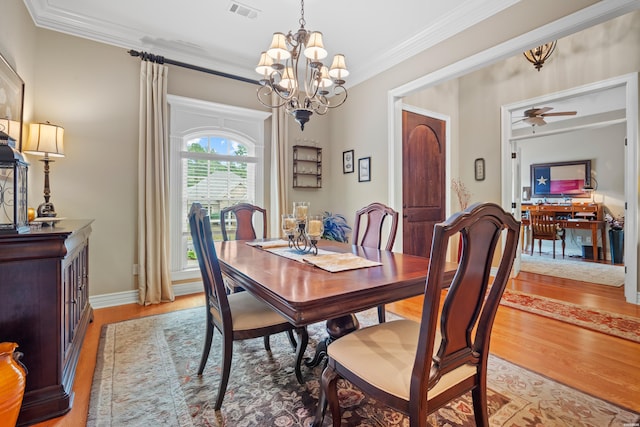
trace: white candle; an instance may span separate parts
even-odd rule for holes
[[[321,234],[322,226],[322,221],[318,220],[313,220],[309,221],[309,235],[318,236]]]
[[[285,220],[285,224],[286,230],[291,230],[295,229],[296,223],[296,222],[294,218],[286,218]]]
[[[307,216],[308,210],[308,206],[300,205],[298,206],[296,206],[296,210],[295,214],[296,218],[301,220],[306,218]]]

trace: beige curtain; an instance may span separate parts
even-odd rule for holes
[[[280,230],[281,215],[292,211],[288,205],[286,176],[287,172],[287,139],[288,135],[286,118],[285,113],[283,108],[273,108],[272,122],[273,160],[272,165],[274,169],[274,174],[276,190],[277,204],[277,210],[274,215],[278,225],[278,230]]]
[[[168,125],[167,80],[168,68],[164,65],[145,60],[141,61],[140,86],[138,184],[138,223],[139,303],[146,305],[175,300],[170,275],[169,208],[169,146]]]

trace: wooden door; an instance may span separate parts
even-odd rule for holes
[[[402,147],[403,173],[403,253],[429,257],[431,248],[434,224],[445,219],[445,185],[446,181],[445,154],[445,121],[406,111],[403,111],[403,143]]]

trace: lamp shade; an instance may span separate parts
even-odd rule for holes
[[[329,71],[329,75],[333,78],[339,81],[342,80],[350,74],[346,68],[346,63],[344,55],[340,54],[336,54],[333,59],[331,67]]]
[[[309,37],[309,42],[308,40],[307,46],[304,51],[304,55],[309,59],[313,61],[318,61],[323,59],[327,56],[327,52],[324,48],[321,32],[312,32]]]
[[[64,157],[64,145],[63,141],[64,131],[62,127],[48,123],[36,123],[30,125],[29,137],[24,152],[32,154],[49,156],[54,157]]]
[[[285,35],[282,33],[276,32],[278,33],[274,33],[270,47],[267,51],[267,54],[276,61],[284,60],[289,59],[291,55],[287,48]]]
[[[257,73],[265,77],[265,78],[269,76],[274,70],[272,66],[273,64],[273,59],[269,56],[268,56],[266,52],[262,52],[261,54],[259,63],[255,69]]]

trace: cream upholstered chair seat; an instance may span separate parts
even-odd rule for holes
[[[258,329],[277,325],[287,321],[284,317],[275,311],[262,301],[256,298],[251,294],[247,292],[240,292],[228,295],[228,300],[232,315],[232,325],[233,331],[240,331]],[[210,309],[213,316],[219,318],[219,314],[215,308],[211,307]]]
[[[372,327],[363,328],[345,336],[328,346],[328,355],[338,363],[377,388],[404,400],[409,400],[411,375],[416,356],[420,331],[420,323],[409,320],[395,320]],[[450,387],[471,377],[476,373],[476,367],[467,364],[459,367],[441,377],[439,381],[428,393],[428,398],[431,399]],[[439,344],[441,337],[437,330],[435,342]],[[435,346],[434,353],[439,349]]]

